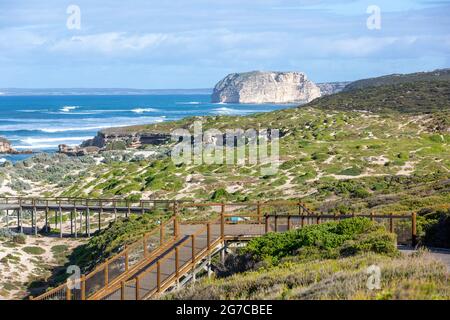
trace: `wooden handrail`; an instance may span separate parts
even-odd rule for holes
[[[275,224],[275,231],[279,230],[280,219],[287,218],[287,230],[291,229],[294,218],[300,218],[303,227],[306,218],[314,218],[317,224],[327,219],[335,220],[357,216],[369,218],[373,220],[378,218],[390,220],[390,229],[393,230],[393,220],[407,218],[412,220],[412,236],[416,238],[416,214],[408,212],[408,214],[375,214],[372,210],[367,214],[324,214],[314,213],[301,202],[297,201],[273,201],[250,203],[180,203],[176,201],[168,201],[164,203],[172,203],[173,212],[171,217],[152,230],[146,233],[136,241],[125,247],[111,258],[95,267],[91,272],[83,277],[83,284],[99,272],[104,272],[104,285],[94,293],[95,299],[116,292],[112,290],[123,290],[123,285],[132,284],[139,285],[139,281],[143,279],[144,275],[153,271],[164,262],[175,254],[175,278],[180,277],[185,269],[194,267],[200,256],[213,250],[217,243],[226,239],[224,226],[229,223],[225,218],[236,217],[258,218],[258,223],[265,225],[265,232],[269,232],[269,219],[273,217]],[[186,208],[205,207],[220,207],[220,216],[213,219],[202,221],[203,226],[181,242],[173,242],[176,238],[178,229],[177,225],[179,216],[178,209]],[[109,266],[118,259],[126,257],[134,250],[142,246],[144,250],[144,257],[134,263],[132,269],[128,268],[122,273],[110,282],[109,275]],[[191,240],[192,255],[190,261],[180,265],[179,256],[179,249],[186,245]],[[159,232],[160,246],[149,255],[147,253],[147,240],[153,236],[158,236]],[[52,295],[57,294],[64,289],[65,283],[33,299],[44,299]],[[275,211],[263,212],[262,208],[271,206],[290,207],[298,207],[299,211],[282,208],[282,214]],[[174,223],[172,236],[168,242],[163,241],[165,237],[164,230],[169,223]],[[196,246],[198,237],[206,237],[206,247],[197,252]],[[156,256],[155,252],[169,242],[172,247],[161,256]],[[167,285],[169,277],[162,281],[159,269],[159,293]],[[220,224],[220,232],[212,238],[211,228]],[[254,206],[254,212],[249,209],[233,211],[233,207]],[[145,269],[137,276],[133,276],[138,265],[140,269]],[[255,223],[255,220],[249,220],[242,223]],[[230,212],[225,212],[225,208],[231,208]],[[141,200],[139,209],[144,208]],[[111,205],[117,206],[116,199]],[[151,199],[148,203],[158,203]],[[100,203],[101,209],[106,203]],[[125,281],[124,277],[133,277]],[[25,198],[17,198],[22,202]],[[446,208],[450,206],[441,206],[436,206]],[[260,221],[264,217],[265,223]],[[104,201],[97,199],[91,201]],[[157,262],[150,265],[151,261]],[[192,221],[198,224],[200,221]],[[88,198],[83,201],[90,201]],[[31,203],[35,205],[36,201]],[[103,292],[106,287],[107,291]]]

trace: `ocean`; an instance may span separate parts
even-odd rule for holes
[[[218,104],[210,103],[210,94],[154,94],[144,95],[36,95],[18,96],[0,95],[0,136],[6,138],[11,141],[13,147],[18,150],[30,149],[36,152],[55,152],[59,144],[76,145],[96,135],[98,131],[104,128],[161,122],[180,119],[188,116],[211,115],[243,115],[260,112],[267,112],[288,107],[288,105],[265,104],[261,105],[243,104]],[[1,154],[0,162],[7,160],[14,162],[28,157],[31,155],[11,155]]]

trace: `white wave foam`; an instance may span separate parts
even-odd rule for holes
[[[136,109],[132,109],[131,112],[137,113],[139,114],[147,112],[156,112],[157,110],[158,109],[150,108],[134,108]]]
[[[91,131],[113,127],[120,127],[132,125],[137,125],[150,123],[161,122],[165,120],[165,117],[139,116],[141,117],[114,117],[105,119],[99,118],[66,119],[59,119],[55,121],[50,121],[47,119],[7,119],[5,120],[14,124],[10,124],[0,125],[0,131],[38,131],[48,133],[54,133],[72,131]]]
[[[192,101],[190,102],[176,102],[177,105],[198,105],[202,103],[197,101]]]
[[[258,111],[254,110],[243,110],[230,108],[224,107],[219,108],[213,109],[213,112],[220,115],[225,115],[238,114],[242,114],[256,112]]]
[[[7,161],[8,160],[4,158],[0,158],[0,163],[3,163]],[[0,94],[1,96],[1,92]]]
[[[29,145],[40,144],[50,142],[56,142],[77,141],[81,142],[92,138],[91,136],[81,136],[79,137],[66,137],[50,138],[46,137],[40,138],[31,138],[21,139],[20,141],[25,144]]]
[[[48,110],[46,109],[26,109],[22,110],[17,110],[17,112],[28,113],[40,112],[44,112]]]
[[[66,113],[76,109],[80,107],[76,106],[64,106],[64,107],[60,109],[60,111],[65,112],[66,112]]]

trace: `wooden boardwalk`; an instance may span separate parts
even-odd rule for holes
[[[314,224],[354,217],[356,214],[346,215],[314,214],[302,202],[287,201],[278,202],[234,203],[160,203],[171,216],[167,220],[162,219],[159,226],[103,263],[74,283],[65,283],[35,298],[35,300],[138,300],[154,298],[168,290],[182,286],[189,281],[194,281],[199,271],[211,273],[211,257],[220,253],[223,260],[227,245],[231,241],[246,241],[270,232],[282,232]],[[416,235],[416,213],[401,215],[376,215],[372,213],[358,215],[385,224],[387,228],[401,236],[406,236],[405,240],[414,243]],[[133,209],[137,213],[145,213],[146,204],[120,206],[122,205],[106,200],[100,203],[88,203],[84,210],[102,210],[106,212],[120,208],[128,213]],[[56,203],[58,210],[82,210],[86,203],[73,204],[72,208],[69,203]],[[39,208],[37,202],[30,204],[33,209]],[[22,204],[22,210],[31,206]],[[409,232],[404,227],[409,225],[411,227]]]

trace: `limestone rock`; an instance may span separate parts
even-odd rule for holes
[[[306,103],[316,98],[321,96],[320,89],[312,81],[308,80],[305,74],[300,72],[268,72],[254,71],[245,73],[234,73],[229,75],[219,82],[215,87],[212,96],[212,103],[253,103],[257,104],[262,103]]]

